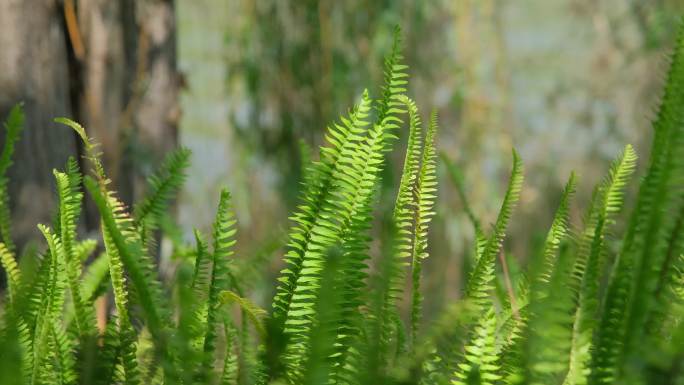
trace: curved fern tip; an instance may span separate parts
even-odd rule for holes
[[[86,144],[89,140],[85,130],[83,126],[73,120],[69,118],[63,117],[58,117],[53,119],[54,122],[62,124],[70,127],[77,132],[77,133]]]

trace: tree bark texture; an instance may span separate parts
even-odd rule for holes
[[[36,222],[49,223],[56,204],[52,168],[62,168],[68,156],[79,152],[80,145],[70,130],[52,122],[53,117],[66,116],[80,122],[89,135],[102,145],[105,168],[124,202],[129,203],[143,191],[145,177],[157,166],[165,153],[176,145],[179,110],[177,99],[180,82],[176,67],[175,26],[173,0],[1,0],[0,8],[0,114],[4,117],[14,103],[23,101],[25,105],[26,127],[18,144],[14,164],[10,170],[10,197],[13,215],[13,232],[19,246],[37,237]],[[84,226],[87,230],[97,228],[98,218],[93,206],[87,205]]]

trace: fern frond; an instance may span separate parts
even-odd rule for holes
[[[104,195],[98,182],[87,176],[83,182],[95,202],[102,219],[103,232],[110,257],[110,273],[113,280],[124,282],[115,276],[119,273],[111,269],[118,258],[127,272],[138,298],[150,331],[155,341],[155,347],[164,361],[164,370],[173,370],[166,363],[170,363],[173,353],[169,351],[167,332],[168,321],[159,283],[141,266],[142,246],[139,242],[131,242],[134,229],[129,228],[131,220],[123,220],[123,209],[113,197]]]
[[[366,94],[361,103],[352,111],[348,119],[343,117],[340,124],[334,124],[328,128],[326,139],[331,146],[321,148],[320,152],[321,158],[319,162],[314,162],[307,174],[309,180],[303,193],[302,202],[297,211],[291,219],[297,225],[290,231],[290,239],[285,259],[286,268],[281,271],[280,283],[273,301],[273,318],[283,324],[289,310],[297,280],[301,274],[305,254],[313,236],[312,230],[316,222],[321,215],[324,204],[330,197],[333,184],[333,174],[341,165],[343,155],[352,150],[363,135],[368,123],[358,117],[359,113],[367,116],[370,102]]]
[[[98,257],[87,267],[82,280],[82,294],[85,302],[91,305],[95,300],[106,292],[110,280],[109,269],[109,254],[103,253]]]
[[[656,131],[649,169],[641,184],[635,214],[628,230],[623,247],[626,264],[633,263],[633,275],[629,295],[632,300],[626,303],[626,331],[623,335],[623,353],[617,357],[617,375],[625,373],[625,378],[641,375],[641,368],[624,366],[635,357],[639,357],[650,349],[647,344],[640,343],[643,339],[650,340],[663,338],[658,329],[652,329],[648,323],[659,311],[657,307],[659,300],[658,288],[667,281],[680,251],[675,249],[684,239],[677,213],[684,211],[684,128],[681,124],[684,120],[684,112],[680,107],[684,99],[684,19],[680,24],[673,58],[661,107],[654,125]],[[665,136],[665,142],[659,146],[656,141],[658,136]]]
[[[16,261],[13,254],[4,243],[0,243],[0,263],[7,274],[8,291],[10,302],[13,306],[16,305],[22,282],[22,277]]]
[[[10,111],[6,120],[4,123],[5,133],[5,139],[2,152],[0,155],[0,176],[4,177],[8,169],[12,164],[12,156],[14,152],[14,148],[15,144],[19,139],[21,132],[24,128],[24,123],[25,119],[23,109],[23,103],[18,103]]]
[[[76,368],[76,363],[74,359],[74,353],[72,344],[65,332],[59,325],[53,325],[52,329],[51,342],[54,359],[54,372],[51,374],[58,376],[59,384],[67,385],[68,384],[76,384],[79,378]]]
[[[233,385],[238,384],[239,378],[239,373],[238,358],[235,352],[236,339],[234,327],[228,322],[224,322],[224,328],[226,337],[225,346],[225,351],[224,360],[220,382],[221,385]]]
[[[208,295],[211,282],[212,270],[212,260],[207,244],[202,235],[198,230],[194,230],[195,242],[196,242],[195,259],[194,271],[193,273],[191,286],[199,300],[206,300]]]
[[[680,92],[684,84],[684,24],[681,23],[661,105],[653,125],[655,129],[648,170],[641,183],[635,209],[632,214],[620,253],[611,273],[598,331],[595,338],[595,348],[592,354],[590,384],[600,384],[616,380],[624,375],[628,358],[637,355],[644,348],[635,343],[651,332],[644,327],[653,312],[653,307],[656,302],[655,292],[663,270],[663,265],[667,263],[667,249],[675,223],[675,217],[668,214],[680,210],[683,196],[681,190],[684,167],[682,160],[684,154],[682,122],[684,118],[684,112],[679,107],[684,100],[684,93]]]
[[[354,110],[349,119],[343,119],[343,125],[336,125],[337,130],[331,128],[328,139],[332,146],[321,148],[321,162],[315,163],[312,171],[317,179],[326,179],[325,191],[320,191],[319,201],[309,201],[300,207],[301,211],[293,219],[301,225],[291,232],[290,251],[285,259],[289,266],[283,271],[284,277],[280,279],[285,285],[281,285],[274,301],[274,317],[278,319],[280,312],[285,311],[282,316],[285,332],[301,340],[296,343],[304,343],[313,321],[313,305],[320,280],[320,275],[324,267],[326,250],[341,239],[344,234],[361,234],[350,231],[350,222],[357,207],[363,207],[366,196],[358,195],[361,190],[368,195],[374,187],[374,183],[362,180],[369,164],[373,167],[377,167],[377,159],[370,154],[369,146],[376,145],[382,146],[381,128],[377,130],[373,138],[366,138],[367,119],[370,108],[370,99],[366,91],[361,102]],[[357,224],[365,222],[366,216],[359,212]],[[338,158],[335,154],[343,155]]]
[[[394,241],[396,247],[395,258],[390,275],[389,301],[391,306],[397,306],[404,288],[404,275],[403,271],[409,264],[411,258],[414,243],[413,228],[415,204],[414,191],[421,165],[421,154],[423,130],[419,112],[415,102],[404,96],[400,99],[406,104],[409,116],[409,130],[407,147],[403,169],[393,213],[393,220],[398,235]]]
[[[265,337],[265,328],[263,320],[266,315],[266,311],[260,308],[247,298],[242,297],[233,291],[229,290],[226,290],[220,293],[220,299],[221,303],[226,305],[237,304],[244,312],[260,336]]]
[[[533,296],[530,306],[530,316],[526,336],[524,355],[525,364],[522,381],[516,382],[523,384],[541,384],[560,383],[568,370],[569,363],[567,358],[572,348],[572,335],[573,313],[576,307],[574,292],[568,289],[568,284],[572,277],[572,271],[575,255],[564,248],[553,261],[553,267],[545,281],[539,282],[531,287]],[[563,211],[567,205],[565,193],[560,208],[559,212]],[[572,185],[567,185],[566,192],[568,188],[573,189]],[[545,259],[549,256],[544,254]]]
[[[86,263],[87,260],[93,253],[96,249],[98,245],[98,241],[91,239],[87,239],[82,241],[78,242],[74,245],[74,253],[79,260]]]
[[[494,226],[493,232],[487,241],[480,255],[472,272],[466,288],[466,296],[481,304],[486,305],[494,278],[494,266],[496,258],[501,249],[507,226],[511,216],[513,208],[518,201],[523,181],[523,167],[522,162],[516,151],[513,151],[513,166],[507,190],[496,222]]]
[[[566,384],[584,383],[587,370],[586,366],[590,357],[591,339],[595,326],[595,319],[598,315],[599,307],[599,283],[605,262],[604,253],[604,239],[607,227],[613,219],[614,215],[620,211],[624,197],[624,189],[636,165],[636,155],[632,147],[628,145],[620,156],[612,163],[609,173],[596,192],[596,196],[593,200],[591,209],[587,217],[587,223],[581,238],[573,274],[575,283],[571,283],[570,287],[580,290],[577,295],[579,304],[576,310],[576,318],[574,322],[572,350],[570,354],[570,367],[566,380]]]
[[[219,204],[213,228],[213,266],[209,290],[206,330],[203,344],[204,358],[204,378],[212,378],[213,365],[216,359],[216,346],[219,328],[223,325],[222,294],[233,288],[234,282],[232,278],[231,267],[236,230],[236,221],[233,211],[231,194],[225,189],[221,191]]]
[[[184,148],[180,148],[168,154],[158,172],[149,177],[148,181],[149,185],[149,190],[141,203],[135,206],[133,213],[135,220],[136,227],[154,229],[160,219],[167,211],[169,202],[182,185],[186,176],[185,172],[189,165],[190,150]]]
[[[67,174],[55,170],[54,174],[56,179],[59,199],[59,211],[60,237],[63,253],[60,257],[64,259],[64,263],[73,306],[75,311],[75,320],[78,333],[82,340],[88,339],[95,335],[95,320],[92,308],[85,301],[81,293],[81,286],[82,264],[80,256],[76,252],[75,248],[76,240],[76,227],[81,208],[82,194],[79,190],[81,183],[81,178],[76,161],[71,157],[67,164]]]
[[[496,338],[497,318],[492,309],[490,309],[482,316],[474,330],[473,337],[470,344],[465,346],[464,356],[464,360],[458,364],[458,367],[451,382],[454,385],[466,385],[470,384],[493,385],[501,379],[498,352],[496,345]]]
[[[411,341],[414,346],[419,328],[422,306],[422,296],[420,288],[422,261],[428,257],[428,229],[430,221],[435,214],[433,209],[437,188],[436,165],[436,151],[435,146],[437,127],[437,113],[433,112],[426,135],[418,178],[415,190],[415,213],[413,251],[411,259],[412,279]]]
[[[49,228],[39,224],[39,228],[48,243],[49,257],[48,267],[49,273],[45,290],[41,296],[41,305],[36,317],[35,328],[33,333],[32,360],[33,365],[29,380],[30,385],[43,383],[45,378],[53,372],[51,359],[53,352],[53,335],[55,325],[58,321],[58,316],[63,312],[64,294],[64,272],[59,259],[62,247],[58,237],[53,234]]]
[[[5,131],[5,139],[4,144],[0,158],[0,240],[5,244],[9,251],[14,252],[14,245],[11,234],[11,220],[9,204],[9,196],[7,188],[7,179],[6,174],[8,169],[12,164],[12,156],[14,152],[15,143],[19,140],[20,134],[24,127],[24,119],[23,104],[20,103],[14,106],[11,110],[4,124]]]
[[[409,67],[403,64],[401,33],[400,28],[397,26],[394,31],[393,42],[392,48],[390,54],[385,58],[384,69],[384,83],[382,91],[382,98],[376,103],[377,116],[376,125],[381,125],[385,126],[387,131],[386,135],[391,135],[392,131],[397,128],[401,123],[399,116],[404,114],[402,96],[406,94],[408,82],[408,76],[405,72]]]
[[[564,188],[559,205],[554,216],[552,223],[544,243],[542,251],[543,260],[542,264],[541,271],[538,275],[539,279],[543,282],[548,283],[555,266],[556,256],[562,241],[565,239],[569,231],[569,208],[570,202],[576,190],[576,186],[577,182],[575,173],[572,172]]]
[[[85,128],[76,122],[70,119],[63,117],[53,119],[55,122],[65,125],[73,129],[81,139],[84,146],[85,153],[84,157],[90,161],[93,173],[103,189],[111,182],[107,177],[101,159],[101,153],[99,149],[99,144],[87,136]]]

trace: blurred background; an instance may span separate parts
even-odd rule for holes
[[[440,115],[439,149],[462,170],[465,191],[476,217],[485,225],[494,221],[505,190],[514,146],[521,154],[526,166],[526,183],[505,244],[512,270],[534,252],[547,231],[563,185],[573,169],[579,174],[580,184],[573,216],[578,223],[594,186],[626,143],[634,144],[645,163],[651,133],[649,122],[656,104],[676,26],[684,10],[682,0],[319,0],[0,0],[0,113],[4,116],[14,102],[24,100],[28,123],[10,176],[16,235],[25,244],[36,235],[34,223],[49,220],[49,208],[54,207],[51,168],[62,165],[67,155],[79,151],[74,135],[52,123],[53,116],[69,116],[81,122],[103,146],[107,169],[124,200],[130,203],[143,191],[144,181],[169,149],[181,144],[194,151],[187,184],[177,204],[178,226],[162,245],[168,251],[173,240],[190,239],[193,228],[209,230],[222,185],[233,191],[239,225],[238,256],[258,259],[273,277],[277,271],[288,226],[287,213],[296,205],[302,165],[321,143],[325,127],[347,111],[366,88],[377,97],[382,77],[382,60],[391,47],[393,27],[401,25],[405,58],[411,75],[409,92],[425,116],[434,108]],[[441,163],[438,213],[431,231],[431,257],[425,269],[426,306],[436,306],[458,296],[464,264],[472,250],[473,232],[455,188]],[[83,231],[97,227],[97,217],[90,208]],[[397,150],[390,168],[399,173],[403,155]]]

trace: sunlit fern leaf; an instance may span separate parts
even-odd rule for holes
[[[189,165],[190,150],[184,148],[180,148],[168,154],[159,170],[154,174],[148,178],[149,189],[142,201],[135,206],[133,213],[136,226],[140,228],[155,229],[158,225],[159,220],[167,212],[169,203],[175,193],[179,190],[183,183],[186,176],[185,172]]]
[[[466,296],[478,303],[486,304],[488,300],[494,278],[494,267],[496,258],[501,249],[507,226],[512,214],[512,211],[519,198],[523,180],[523,167],[522,162],[516,151],[513,151],[513,167],[506,194],[504,199],[492,233],[489,237],[479,257],[468,281],[466,289]]]
[[[24,378],[29,378],[29,374],[32,369],[32,362],[33,356],[32,349],[31,332],[24,321],[25,313],[23,313],[27,298],[24,298],[27,291],[24,286],[21,272],[13,255],[4,244],[0,242],[0,263],[7,275],[7,293],[9,301],[5,304],[0,325],[0,343],[2,347],[3,358],[0,362],[0,383],[17,384],[23,384]]]
[[[371,177],[379,166],[377,156],[378,148],[383,149],[382,126],[375,126],[374,133],[367,133],[370,99],[365,91],[362,101],[355,109],[349,119],[343,119],[343,127],[336,125],[338,129],[346,132],[344,144],[340,147],[334,139],[328,139],[332,146],[321,148],[321,161],[314,164],[313,172],[321,173],[322,177],[329,173],[326,191],[321,192],[320,202],[308,202],[299,207],[303,210],[292,218],[301,225],[291,231],[291,250],[285,259],[292,266],[283,271],[284,277],[280,279],[288,286],[282,285],[274,301],[274,315],[277,319],[280,310],[285,310],[284,330],[292,339],[289,350],[295,355],[288,360],[294,365],[302,360],[294,357],[302,351],[298,345],[306,344],[306,339],[314,319],[313,305],[325,263],[325,250],[340,240],[343,234],[350,234],[351,220],[356,219],[358,224],[366,222],[366,216],[360,210],[364,210],[375,184],[371,181],[363,179]],[[333,164],[327,153],[338,153],[342,156]],[[331,128],[329,135],[334,136],[337,131]],[[292,375],[298,369],[290,369]],[[354,219],[354,212],[360,215]],[[364,257],[357,253],[358,259]]]
[[[337,329],[336,345],[340,347],[334,355],[337,367],[344,371],[351,369],[349,363],[351,341],[359,336],[359,308],[363,303],[362,298],[365,284],[370,236],[368,234],[372,221],[372,208],[376,190],[384,164],[386,151],[389,147],[388,124],[375,124],[367,133],[348,153],[348,158],[333,175],[337,185],[332,194],[332,199],[325,204],[322,211],[328,215],[320,220],[314,228],[321,239],[312,238],[313,244],[311,250],[324,250],[339,240],[343,255],[335,285],[344,292],[339,305],[340,313]],[[320,286],[322,270],[326,263],[325,252],[309,253],[311,266],[303,268],[300,283],[295,290],[298,310],[289,313],[290,329],[295,337],[291,346],[291,362],[298,360],[299,354],[294,352],[307,344],[306,340],[316,316],[313,307],[316,296],[316,289]],[[359,117],[364,120],[366,112],[364,108],[359,108]],[[339,371],[332,376],[345,375]]]
[[[314,163],[307,174],[310,180],[303,195],[303,201],[293,219],[298,225],[291,231],[289,249],[285,259],[287,267],[283,272],[274,302],[274,319],[284,324],[293,316],[299,320],[284,328],[290,333],[306,335],[311,321],[310,304],[311,290],[315,292],[317,285],[315,276],[320,273],[322,267],[319,253],[335,242],[337,236],[326,225],[320,224],[322,212],[330,206],[331,194],[334,190],[333,183],[348,183],[358,179],[357,171],[353,170],[354,163],[358,164],[362,162],[355,150],[361,143],[367,125],[366,118],[369,108],[369,99],[366,92],[360,105],[352,111],[349,119],[342,118],[342,124],[336,124],[329,128],[326,138],[331,146],[321,148],[321,160]],[[401,57],[399,40],[397,32],[393,51],[386,61],[384,97],[378,104],[377,126],[382,129],[382,137],[379,141],[384,148],[387,144],[386,137],[391,136],[390,130],[398,126],[401,102],[396,98],[405,91],[406,82],[403,65],[399,64]],[[299,300],[305,300],[305,304],[298,305],[292,310],[292,303],[299,288]],[[315,275],[310,282],[308,276],[302,280],[302,272]],[[307,283],[299,287],[298,281]],[[337,195],[344,198],[344,191]],[[307,253],[312,254],[309,258],[304,258]],[[340,172],[340,168],[348,170]]]
[[[378,346],[371,348],[378,361],[385,361],[384,354],[388,353],[389,345],[395,345],[399,349],[403,348],[403,342],[399,341],[404,329],[400,319],[399,308],[405,289],[406,270],[410,263],[413,246],[414,198],[413,193],[419,171],[423,136],[422,122],[415,102],[403,94],[398,98],[404,103],[408,112],[408,128],[407,147],[400,181],[392,217],[393,225],[390,240],[392,246],[391,257],[383,261],[381,272],[375,279],[381,287],[377,289],[379,293],[384,293],[373,320],[373,333],[379,335],[371,337],[371,344]]]
[[[400,302],[404,289],[405,268],[410,265],[414,243],[413,228],[415,206],[414,201],[414,190],[420,169],[421,159],[422,138],[423,134],[421,119],[416,104],[406,96],[402,96],[401,100],[407,105],[409,128],[407,147],[403,169],[393,213],[394,226],[396,227],[397,235],[394,241],[395,247],[395,260],[391,266],[388,305],[387,312],[392,311]]]
[[[163,365],[165,372],[172,373],[174,369],[170,362],[173,355],[167,348],[168,341],[167,330],[169,314],[157,275],[157,270],[151,258],[145,252],[139,231],[128,215],[125,208],[115,197],[113,192],[108,191],[108,186],[111,182],[106,176],[97,143],[90,139],[82,126],[68,118],[56,118],[56,122],[64,124],[74,129],[82,140],[85,148],[86,158],[90,161],[95,179],[87,176],[84,181],[87,189],[95,202],[102,218],[103,230],[110,239],[110,249],[115,248],[131,280],[131,288],[144,314],[157,348],[163,359]]]
[[[64,295],[64,273],[58,255],[62,253],[59,238],[53,234],[49,228],[39,224],[39,228],[48,243],[49,257],[49,274],[45,289],[41,297],[41,305],[36,318],[33,340],[32,352],[33,354],[32,367],[28,383],[34,385],[43,383],[53,376],[54,370],[52,361],[54,345],[52,343],[55,324],[59,322],[59,317],[63,311]]]
[[[227,189],[221,191],[220,199],[213,228],[213,240],[212,269],[209,289],[207,319],[203,348],[204,356],[203,378],[208,379],[213,378],[214,365],[217,357],[217,341],[219,329],[223,324],[223,315],[225,311],[222,305],[222,293],[231,289],[231,265],[234,252],[233,247],[235,243],[236,223],[232,205],[232,198]]]
[[[286,267],[281,272],[279,283],[273,303],[273,318],[279,322],[284,323],[292,298],[297,280],[301,272],[304,255],[312,236],[311,230],[320,214],[322,206],[329,197],[332,184],[332,174],[337,169],[342,158],[342,153],[352,146],[351,140],[357,141],[363,130],[356,127],[359,106],[351,112],[349,119],[342,119],[341,125],[336,123],[329,127],[325,138],[331,146],[321,148],[320,161],[312,163],[307,174],[308,181],[302,194],[302,201],[292,218],[295,226],[291,229],[287,252],[284,259]]]
[[[21,273],[13,254],[4,243],[0,243],[0,262],[7,275],[8,279],[7,281],[8,285],[7,287],[10,300],[10,303],[15,307],[17,303],[17,297],[20,292],[22,280]]]
[[[63,252],[60,257],[64,259],[64,262],[72,305],[74,308],[76,329],[83,343],[95,335],[95,320],[92,308],[85,301],[82,295],[81,290],[82,260],[75,250],[76,244],[76,227],[81,208],[82,194],[80,190],[81,178],[76,161],[71,157],[67,164],[67,174],[54,170],[59,198],[59,216],[60,232],[59,236]]]
[[[127,287],[127,280],[124,270],[124,265],[121,258],[120,252],[114,244],[111,234],[108,230],[103,229],[103,236],[109,269],[109,275],[111,279],[114,295],[114,301],[117,312],[116,322],[118,323],[117,343],[121,365],[119,372],[119,377],[127,383],[132,384],[138,382],[139,371],[135,356],[136,348],[136,343],[135,332],[132,325],[128,308],[129,299],[129,295]]]
[[[500,365],[496,341],[497,318],[492,308],[483,314],[474,329],[470,342],[464,347],[463,360],[457,364],[457,368],[451,382],[454,385],[468,385],[473,384],[488,385],[492,385],[501,379],[500,370]]]
[[[90,139],[82,126],[68,118],[56,118],[56,122],[64,124],[74,129],[82,140],[85,150],[85,158],[90,161],[95,180],[87,176],[84,182],[94,201],[102,218],[102,231],[110,263],[110,275],[115,292],[115,302],[119,313],[124,312],[119,318],[119,345],[123,350],[121,357],[122,362],[120,378],[127,383],[137,383],[139,370],[135,360],[135,335],[127,308],[130,295],[124,279],[124,268],[132,282],[131,288],[136,295],[152,333],[165,370],[169,373],[173,372],[173,366],[169,364],[173,355],[169,350],[166,331],[168,320],[160,285],[156,276],[156,269],[145,252],[138,232],[123,206],[108,189],[110,182],[105,173],[97,143]]]
[[[435,146],[437,127],[437,113],[433,112],[426,135],[421,161],[420,170],[415,188],[415,214],[413,247],[411,259],[412,277],[412,299],[411,322],[411,341],[414,346],[417,337],[422,309],[422,298],[420,282],[422,261],[428,257],[428,232],[429,224],[435,214],[433,209],[437,188],[436,163],[436,150]]]
[[[394,31],[393,42],[392,48],[390,54],[385,58],[384,69],[384,82],[381,99],[376,103],[377,115],[376,125],[385,125],[387,131],[384,135],[392,135],[394,129],[398,127],[401,122],[399,115],[404,113],[403,107],[404,103],[401,98],[406,94],[406,88],[408,84],[408,76],[405,72],[408,67],[403,62],[401,35],[400,28],[397,26]]]
[[[238,353],[236,353],[236,345],[237,340],[236,331],[232,324],[226,322],[224,323],[225,347],[224,359],[220,381],[220,385],[234,385],[238,384],[239,378],[238,357]]]
[[[19,140],[20,134],[24,127],[24,117],[23,106],[21,103],[14,106],[11,110],[4,124],[5,132],[5,138],[2,152],[0,155],[0,239],[6,246],[9,251],[14,252],[14,245],[11,234],[11,222],[9,202],[9,194],[7,188],[8,181],[6,175],[8,169],[12,164],[12,156],[14,152],[15,143]]]

